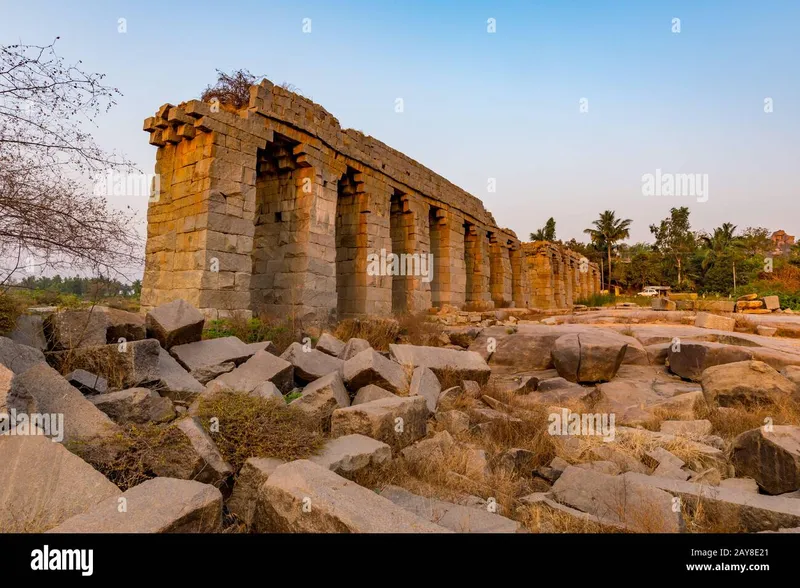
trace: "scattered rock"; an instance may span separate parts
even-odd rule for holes
[[[294,377],[294,367],[289,362],[266,351],[259,351],[237,368],[212,380],[208,385],[209,389],[219,386],[246,393],[250,392],[265,381],[271,381],[281,391],[285,393],[293,389]]]
[[[363,351],[371,349],[371,345],[367,340],[358,338],[350,338],[338,356],[342,361],[347,361]]]
[[[19,344],[6,337],[0,337],[0,363],[16,374],[22,373],[38,363],[44,363],[45,359],[44,354],[39,350],[25,345]]]
[[[454,434],[464,433],[468,431],[470,426],[469,416],[465,413],[457,410],[439,411],[435,416],[437,421],[441,422],[449,433]]]
[[[385,442],[395,450],[399,450],[424,437],[426,433],[426,421],[429,413],[423,396],[386,398],[354,406],[334,410],[331,421],[331,433],[333,437],[357,433]]]
[[[719,485],[727,489],[743,492],[749,492],[755,494],[759,494],[759,487],[757,482],[752,478],[741,477],[743,478],[735,477],[737,478],[729,478],[721,480]]]
[[[59,444],[45,437],[36,435],[22,436],[2,435],[0,440],[0,528],[5,532],[42,532],[59,524],[71,517],[86,511],[99,502],[123,494],[117,487],[91,466]]]
[[[402,488],[389,485],[380,492],[380,496],[424,519],[457,533],[514,533],[523,532],[523,528],[520,523],[491,512],[485,508],[477,508],[460,505],[432,498],[427,498],[416,495]]]
[[[92,404],[81,392],[71,385],[59,374],[45,363],[40,363],[15,377],[12,383],[12,389],[7,400],[9,407],[21,411],[51,415],[63,415],[63,438],[59,440],[65,444],[99,442],[116,434],[120,429],[107,416]]]
[[[553,486],[550,495],[558,502],[610,521],[626,524],[632,530],[646,532],[681,532],[686,528],[680,512],[674,512],[672,496],[663,490],[641,483],[635,478],[629,478],[630,474],[614,476],[570,466],[561,475]]]
[[[447,378],[456,378],[460,380],[473,380],[484,386],[488,381],[491,371],[485,360],[478,354],[472,351],[463,351],[441,348],[421,346],[390,344],[390,356],[400,364],[418,367],[429,367],[442,382]]]
[[[593,332],[584,332],[580,333],[564,335],[556,340],[552,352],[553,361],[560,376],[571,382],[590,383],[611,380],[616,374],[621,364],[627,349],[627,343],[623,343],[616,338]]]
[[[740,532],[755,532],[800,526],[800,501],[794,499],[762,495],[744,491],[734,490],[721,486],[709,486],[678,480],[632,473],[623,474],[630,481],[667,492],[680,498],[683,504],[690,509],[696,511],[698,502],[702,501],[702,507],[706,516],[736,524],[739,528],[731,529]]]
[[[304,412],[314,419],[322,423],[324,428],[329,428],[329,424],[332,413],[338,408],[350,407],[350,398],[342,380],[341,373],[337,370],[323,377],[317,379],[306,386],[301,396],[290,403],[291,407]]]
[[[753,477],[764,492],[774,495],[800,490],[800,427],[796,426],[774,425],[769,432],[763,427],[745,432],[736,437],[732,445],[731,460],[738,476]]]
[[[253,351],[236,336],[224,337],[198,341],[174,346],[169,351],[174,358],[194,377],[199,380],[194,373],[202,373],[202,370],[230,362],[239,365],[254,355]]]
[[[147,337],[157,339],[165,350],[175,346],[201,341],[204,322],[204,317],[202,313],[183,299],[177,299],[171,302],[159,306],[147,312],[145,321]]]
[[[84,394],[88,395],[95,394],[103,394],[108,392],[108,383],[106,379],[85,370],[77,369],[66,375],[65,378],[71,385],[77,388]]]
[[[315,349],[332,356],[341,359],[340,354],[344,351],[346,344],[329,333],[323,333],[320,337],[316,345]]]
[[[483,396],[482,388],[480,384],[474,381],[470,380],[464,380],[461,385],[465,395],[468,397],[475,399],[479,399]]]
[[[24,314],[17,317],[14,328],[10,334],[10,339],[16,343],[30,347],[40,351],[45,351],[47,348],[47,343],[44,331],[43,317],[39,315],[28,314]]]
[[[439,381],[433,371],[426,367],[416,367],[413,372],[409,389],[409,396],[421,396],[425,398],[428,409],[432,414],[436,411],[441,390],[441,386]]]
[[[190,402],[205,390],[204,386],[190,375],[163,347],[159,352],[157,367],[151,374],[151,386],[163,396],[168,397],[174,401],[185,401]]]
[[[706,368],[701,377],[701,384],[706,402],[712,407],[733,407],[741,405],[747,407],[772,404],[793,396],[800,401],[800,392],[795,384],[781,375],[774,369],[765,363],[758,361],[742,361]]]
[[[150,422],[166,422],[175,418],[176,414],[172,403],[169,398],[162,398],[156,391],[145,388],[134,388],[101,395],[92,396],[88,399],[98,408],[118,424],[124,424],[131,423],[142,424]]]
[[[776,327],[770,327],[766,325],[756,325],[756,333],[762,336],[771,337],[775,336],[778,330]]]
[[[392,459],[392,449],[386,444],[366,436],[358,434],[352,434],[329,440],[318,455],[308,458],[313,462],[341,475],[347,474],[383,464]]]
[[[280,357],[289,362],[294,366],[294,374],[296,379],[304,383],[312,382],[335,371],[341,372],[344,362],[340,359],[314,349],[305,349],[302,344],[295,342],[290,345]]]
[[[48,362],[59,371],[82,369],[106,378],[110,386],[118,389],[152,385],[157,382],[161,348],[159,342],[154,339],[140,340],[93,347],[82,347],[65,351],[49,353],[47,357]]]
[[[120,343],[120,339],[129,342],[145,339],[145,319],[138,314],[101,306],[96,306],[85,310],[67,310],[48,315],[44,320],[45,335],[52,351],[60,351],[85,347],[93,347]]]
[[[256,512],[258,497],[258,489],[264,483],[277,467],[287,462],[277,458],[249,458],[242,467],[236,479],[233,491],[226,504],[228,511],[245,525],[246,529],[263,533],[263,529],[255,528],[254,524],[258,519]]]
[[[351,404],[354,405],[362,404],[383,398],[391,398],[397,396],[390,392],[376,385],[370,384],[359,389],[354,398]]]
[[[182,432],[189,444],[185,447],[178,448],[149,465],[151,469],[157,476],[190,480],[194,480],[213,485],[219,485],[229,476],[233,474],[232,468],[222,457],[214,443],[196,418],[183,418],[174,426]]]
[[[734,332],[736,323],[734,318],[730,317],[726,317],[705,312],[698,312],[695,319],[695,326],[701,328],[711,329]]]
[[[399,364],[392,361],[370,348],[359,353],[345,362],[343,368],[344,380],[350,389],[357,389],[370,384],[374,384],[396,394],[405,394],[408,390],[409,384],[405,371]]]
[[[49,532],[58,533],[216,533],[222,528],[222,496],[219,490],[210,485],[196,481],[158,477],[133,487],[122,494],[127,508],[121,513],[119,508],[120,498],[114,497],[104,500],[86,512],[70,518]]]
[[[272,532],[401,533],[446,532],[445,528],[438,526],[398,506],[374,492],[349,481],[326,468],[304,459],[278,466],[259,490],[259,506],[257,510],[263,521],[261,527]]]
[[[668,359],[670,371],[683,378],[694,381],[700,381],[701,375],[707,368],[719,365],[750,360],[752,356],[752,352],[742,347],[702,341],[680,341],[678,345],[671,345],[668,352]]]

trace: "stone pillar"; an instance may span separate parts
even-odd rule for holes
[[[451,268],[453,264],[450,241],[452,235],[449,227],[447,211],[443,209],[430,206],[428,216],[428,225],[430,236],[431,252],[433,256],[433,279],[431,283],[431,305],[440,308],[446,304],[453,304],[453,290],[451,280]]]
[[[514,244],[509,250],[510,268],[512,279],[512,294],[513,306],[517,308],[528,308],[531,302],[530,298],[525,296],[525,292],[523,286],[524,282],[524,278],[523,274],[528,275],[523,269],[522,251],[519,245]]]
[[[505,288],[505,273],[506,269],[503,262],[503,253],[505,248],[501,246],[495,233],[489,233],[488,239],[489,243],[490,259],[490,286],[491,298],[495,308],[502,308],[506,299]]]

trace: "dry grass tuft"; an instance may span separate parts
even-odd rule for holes
[[[361,318],[346,319],[340,322],[333,333],[337,338],[345,342],[352,338],[359,338],[367,340],[374,349],[382,351],[388,351],[389,345],[395,342],[400,333],[400,326],[397,320],[388,318],[378,318],[371,317],[360,319]]]
[[[761,427],[768,423],[775,425],[800,425],[800,404],[792,399],[787,397],[771,405],[755,405],[747,407],[743,406],[721,410],[709,407],[705,402],[696,402],[694,408],[696,418],[710,420],[713,426],[713,433],[718,435],[727,441],[731,441],[738,435],[747,431]]]
[[[237,472],[249,457],[273,457],[289,461],[309,457],[321,448],[324,440],[319,424],[300,411],[291,409],[278,399],[267,399],[229,391],[222,391],[201,400],[198,412],[198,417],[225,459]],[[208,430],[212,418],[218,419],[218,432]]]
[[[180,456],[191,450],[190,443],[183,433],[173,425],[161,426],[152,423],[144,425],[128,425],[113,438],[102,446],[91,444],[70,444],[68,449],[89,463],[123,491],[157,476],[152,470],[154,464],[170,462],[174,456]]]

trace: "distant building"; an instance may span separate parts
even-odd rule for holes
[[[773,255],[788,255],[790,250],[795,244],[795,237],[786,233],[784,230],[778,230],[771,235],[771,239],[774,245]]]

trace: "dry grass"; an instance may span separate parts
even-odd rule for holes
[[[69,349],[65,351],[52,354],[49,359],[61,374],[65,375],[77,369],[82,369],[105,378],[108,382],[109,387],[119,389],[125,388],[127,380],[132,368],[130,354],[120,353],[117,345],[106,345],[98,347]]]
[[[590,534],[624,532],[611,529],[596,522],[588,515],[584,518],[579,518],[550,508],[544,505],[526,505],[519,508],[515,518],[524,524],[529,531],[536,533],[553,533]]]
[[[153,470],[153,464],[170,462],[173,458],[191,451],[190,443],[183,433],[173,425],[161,426],[150,423],[146,425],[128,425],[112,439],[101,446],[90,444],[71,444],[68,449],[89,463],[123,491],[155,477]]]
[[[198,411],[198,417],[225,459],[237,472],[249,457],[274,457],[288,461],[307,458],[319,450],[322,446],[324,439],[318,423],[309,418],[306,414],[288,407],[278,399],[268,399],[227,391],[222,391],[201,400]],[[208,429],[212,418],[218,419],[218,433]]]
[[[24,310],[24,306],[19,299],[0,291],[0,335],[8,334],[14,329],[17,319]]]
[[[737,332],[741,332],[755,334],[757,325],[745,315],[738,313],[731,314],[727,313],[722,315],[728,317],[733,317],[735,321],[735,328]],[[719,315],[723,313],[715,313]]]
[[[370,318],[361,319],[357,318],[343,320],[336,327],[334,334],[337,338],[345,342],[352,338],[359,338],[367,340],[374,349],[382,351],[388,351],[389,345],[395,343],[400,331],[400,326],[397,320],[386,318]]]
[[[738,435],[747,431],[761,427],[768,423],[775,425],[800,425],[800,404],[790,398],[784,398],[771,405],[755,405],[747,407],[743,406],[721,410],[709,407],[705,402],[696,402],[694,408],[696,418],[710,420],[713,426],[713,433],[718,435],[727,441],[731,441]]]

